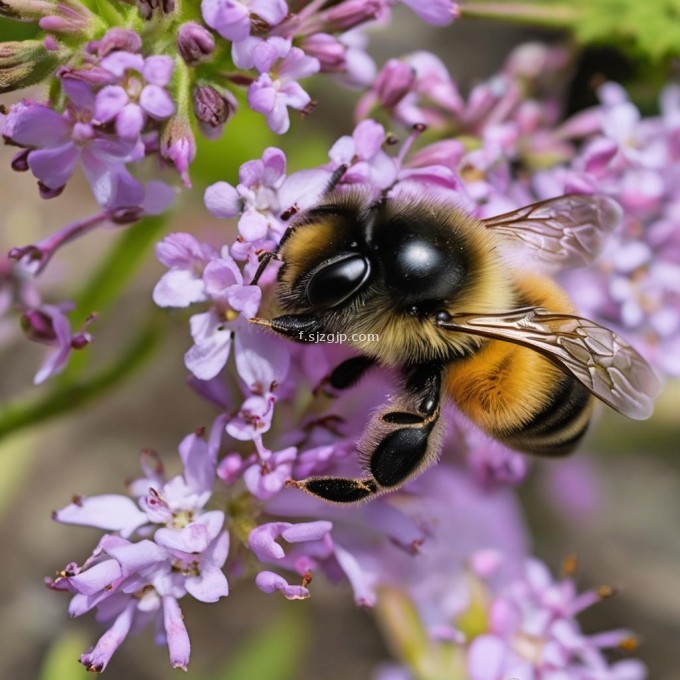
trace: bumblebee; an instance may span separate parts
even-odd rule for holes
[[[466,417],[491,436],[514,449],[531,454],[561,456],[572,451],[586,433],[596,397],[629,418],[649,418],[660,383],[644,359],[616,333],[575,314],[569,298],[549,277],[559,269],[589,264],[599,252],[605,236],[621,221],[621,208],[612,200],[602,195],[565,195],[482,221],[436,200],[384,197],[376,202],[362,194],[331,191],[321,203],[295,218],[273,256],[283,261],[276,284],[277,315],[270,320],[252,319],[295,341],[304,342],[324,334],[344,335],[360,354],[337,367],[327,381],[339,390],[353,386],[372,365],[397,368],[402,382],[387,404],[374,414],[357,446],[367,473],[364,478],[312,477],[291,484],[325,500],[340,503],[356,502],[398,488],[438,458],[444,429],[440,417],[443,401],[449,398]],[[531,271],[516,265],[517,247],[531,257]],[[268,258],[262,262],[255,281],[267,265]]]

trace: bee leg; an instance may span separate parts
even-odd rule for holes
[[[290,480],[287,484],[305,491],[326,501],[338,503],[354,503],[366,499],[378,490],[375,481],[369,478],[365,479],[357,479],[326,477],[316,477],[298,481]]]
[[[322,392],[330,397],[336,396],[334,390],[340,391],[345,390],[357,384],[370,368],[374,366],[376,362],[372,359],[361,354],[360,356],[352,357],[339,364],[330,374],[324,377],[314,391],[315,394]]]
[[[361,355],[346,360],[337,366],[331,373],[327,380],[331,387],[340,390],[348,389],[356,384],[365,374],[369,369],[375,365],[375,359]]]
[[[283,315],[270,320],[255,317],[248,320],[253,323],[267,327],[284,336],[293,341],[304,343],[317,341],[316,336],[321,330],[318,320],[310,316],[300,315]]]
[[[400,406],[378,414],[370,425],[359,447],[363,454],[371,476],[363,479],[354,479],[327,477],[314,477],[298,481],[291,481],[290,484],[327,501],[341,503],[350,503],[360,501],[381,492],[398,488],[437,456],[439,440],[438,424],[442,384],[442,367],[438,364],[426,364],[407,369],[403,391],[395,402]]]
[[[440,441],[438,424],[439,420],[442,385],[442,368],[440,364],[433,363],[414,366],[407,369],[405,383],[402,396],[396,400],[399,405],[403,404],[404,408],[392,409],[380,415],[381,424],[378,442],[371,450],[364,450],[370,473],[381,488],[388,489],[399,487],[436,457]],[[376,441],[376,436],[369,433],[367,438],[369,444]]]

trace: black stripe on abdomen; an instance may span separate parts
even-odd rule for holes
[[[506,443],[514,448],[533,454],[555,456],[566,455],[574,449],[587,430],[592,408],[592,395],[579,381],[565,374],[548,401],[535,414],[530,421],[513,432],[507,434],[505,438]]]

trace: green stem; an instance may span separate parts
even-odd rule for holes
[[[75,299],[77,311],[81,318],[72,317],[74,326],[81,322],[92,312],[100,312],[115,300],[144,259],[148,250],[158,238],[165,227],[167,216],[146,217],[135,224],[124,227],[124,231],[114,246]]]
[[[126,227],[114,247],[110,249],[107,256],[74,299],[76,307],[70,318],[74,328],[81,326],[92,312],[101,316],[109,306],[115,302],[146,256],[149,249],[158,239],[166,224],[166,216],[147,217],[135,224]],[[81,375],[88,364],[91,354],[91,347],[83,351],[73,353],[65,371],[57,380],[58,384],[65,387]]]
[[[539,5],[529,2],[491,2],[470,0],[461,5],[460,10],[461,17],[489,19],[555,28],[571,28],[581,16],[580,10],[569,4]]]
[[[150,358],[162,337],[161,326],[157,315],[154,314],[131,344],[123,351],[117,359],[87,379],[57,386],[49,393],[36,399],[20,400],[4,405],[0,417],[0,438],[51,419],[80,407],[88,403],[120,383]]]

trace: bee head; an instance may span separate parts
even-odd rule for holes
[[[452,340],[452,334],[443,333],[434,320],[440,311],[496,308],[499,296],[489,292],[494,287],[490,279],[492,260],[482,225],[473,218],[450,207],[420,199],[412,202],[391,200],[375,203],[367,196],[351,194],[333,194],[322,204],[301,215],[280,251],[283,264],[278,276],[276,313],[314,317],[324,332],[344,334],[380,334],[381,341],[370,346],[354,346],[385,364],[393,364],[408,354],[415,360],[442,359],[465,351],[474,341],[469,339]]]

